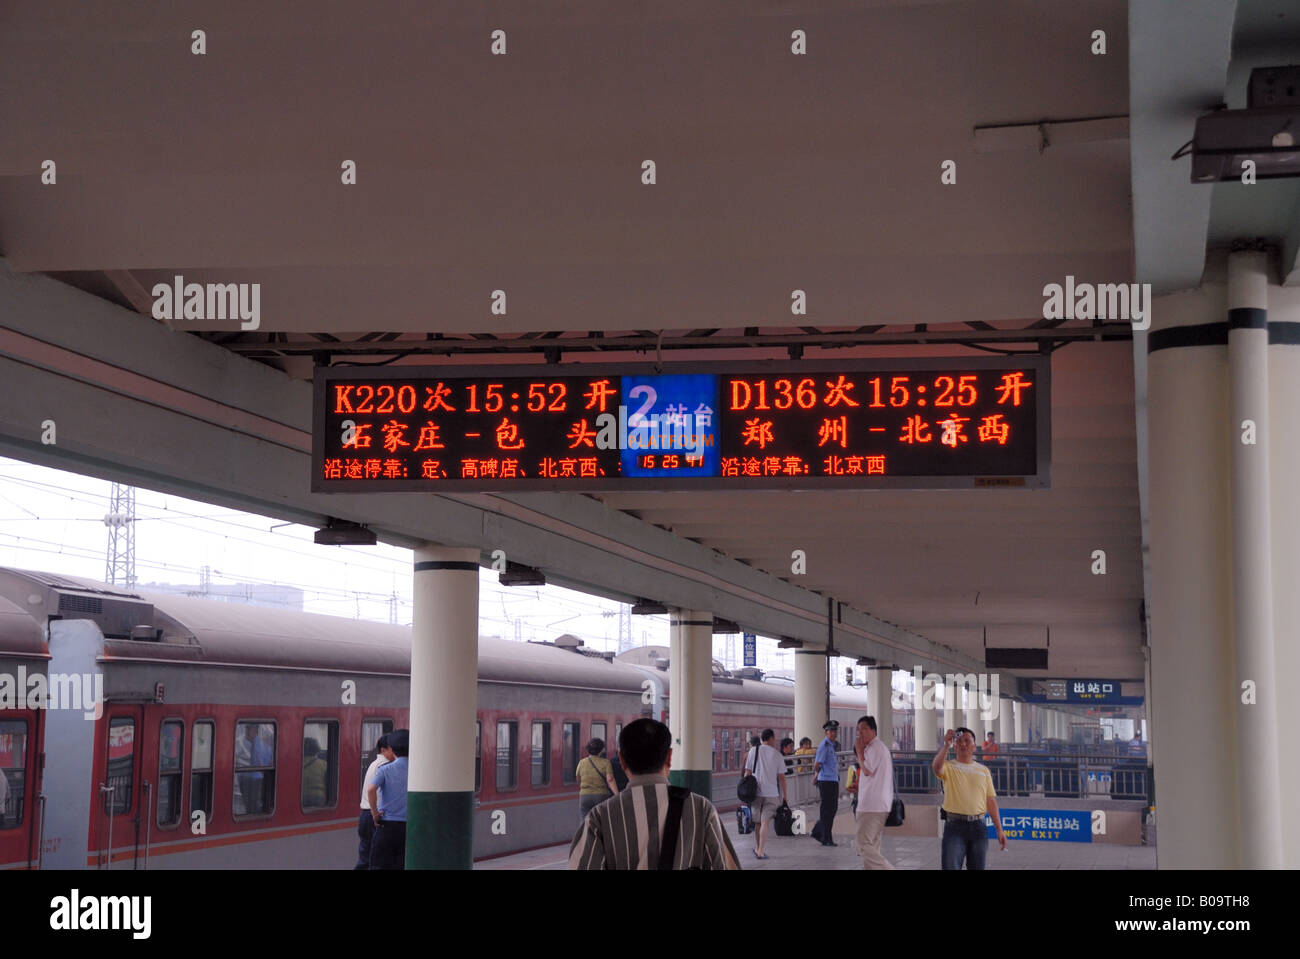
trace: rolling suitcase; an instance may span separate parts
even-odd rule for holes
[[[754,828],[752,812],[751,808],[747,805],[740,805],[736,811],[737,821],[737,830],[739,834],[744,835],[752,833]]]

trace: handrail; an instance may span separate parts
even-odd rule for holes
[[[45,843],[44,839],[45,831],[45,821],[46,799],[46,795],[42,792],[37,795],[38,803],[38,814],[40,818],[37,869],[43,869],[43,857],[45,849]]]
[[[1149,794],[1149,768],[1144,757],[1091,753],[1067,754],[1010,751],[989,757],[977,757],[976,761],[987,767],[992,775],[996,792],[1001,796],[1042,796],[1046,798],[1077,798],[1102,797],[1126,800],[1145,800]],[[895,752],[894,757],[895,783],[899,792],[933,793],[939,790],[939,784],[931,769],[933,752]]]
[[[997,795],[1006,797],[1085,798],[1091,797],[1126,800],[1145,800],[1149,797],[1150,769],[1144,756],[1096,752],[1062,753],[1003,747],[996,756],[977,755],[974,759],[989,768]],[[933,751],[896,751],[892,753],[896,791],[903,794],[933,794],[940,791],[940,782],[932,773]],[[812,802],[813,756],[785,756],[787,783],[791,803]],[[840,770],[856,763],[856,754],[850,750],[836,752]]]
[[[101,870],[111,868],[113,818],[115,810],[115,803],[112,796],[113,790],[112,786],[105,783],[101,785],[99,790],[101,794],[108,793],[109,797],[107,805],[107,809],[108,827],[107,831],[108,849],[107,856],[103,862],[98,866]]]
[[[153,787],[152,783],[145,780],[142,784],[146,793],[147,797],[143,803],[143,808],[142,812],[145,818],[146,834],[144,848],[144,859],[143,870],[147,871],[149,850],[150,846],[152,817],[152,793]]]

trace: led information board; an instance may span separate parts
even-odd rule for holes
[[[1049,483],[1049,361],[1034,357],[678,364],[662,375],[649,367],[592,365],[479,367],[322,368],[316,371],[312,489],[316,492],[675,489],[964,488],[979,486],[1046,487]]]

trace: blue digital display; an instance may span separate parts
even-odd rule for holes
[[[627,447],[622,450],[622,475],[632,477],[705,477],[717,475],[719,469],[720,445],[718,435],[718,377],[711,375],[621,376],[621,402],[627,415],[620,411],[620,425],[626,421]]]

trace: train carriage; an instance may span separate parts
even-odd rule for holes
[[[73,577],[0,568],[0,673],[39,672],[64,683],[60,708],[0,710],[0,757],[10,795],[0,827],[0,864],[13,868],[349,868],[355,859],[361,780],[381,734],[408,723],[410,630],[404,627],[145,591],[129,591]],[[549,645],[480,639],[475,761],[474,850],[480,859],[569,840],[578,826],[575,767],[593,736],[614,745],[624,723],[643,715],[665,718],[670,689],[663,657],[630,664],[581,648],[572,636]],[[749,737],[769,725],[785,736],[793,725],[793,687],[732,677],[717,666],[714,681],[714,799],[723,809],[735,804],[735,786]],[[66,698],[97,675],[102,683],[102,706]],[[834,717],[850,724],[865,708],[865,698],[833,701]]]
[[[44,713],[28,700],[33,677],[45,678],[48,655],[42,628],[20,604],[0,596],[0,778],[0,868],[27,868],[39,859],[39,835],[32,825],[40,819],[37,805],[37,785]]]

